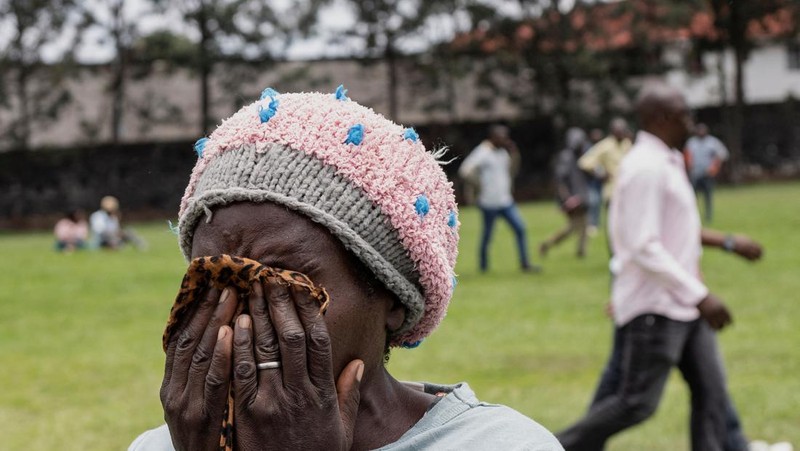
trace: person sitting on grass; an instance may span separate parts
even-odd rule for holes
[[[146,248],[146,243],[131,228],[122,228],[120,223],[121,219],[121,215],[119,207],[119,202],[114,196],[104,196],[101,200],[101,208],[90,216],[90,221],[93,238],[93,247],[114,250],[121,248],[125,244],[133,244],[136,248],[141,250]]]
[[[308,292],[263,278],[247,286],[203,287],[208,278],[187,276],[181,291],[199,299],[184,323],[174,323],[166,336],[166,365],[161,395],[166,425],[144,433],[131,444],[130,450],[175,449],[513,449],[561,450],[561,446],[546,429],[511,408],[480,402],[465,382],[451,386],[397,381],[386,369],[389,347],[417,347],[441,322],[454,289],[459,221],[452,186],[437,162],[442,153],[428,153],[412,128],[405,129],[347,98],[341,88],[334,94],[280,94],[267,88],[258,102],[245,106],[194,147],[199,156],[181,205],[178,228],[181,251],[193,266],[251,259],[277,273],[296,272],[293,279],[307,279],[330,296],[325,316]],[[234,274],[216,268],[226,281]],[[249,313],[235,314],[244,302]]]
[[[57,251],[66,252],[70,252],[85,248],[88,237],[88,225],[85,218],[85,214],[80,210],[72,210],[64,215],[56,224],[54,228],[54,233],[56,241],[55,247]]]

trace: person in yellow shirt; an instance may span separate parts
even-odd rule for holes
[[[583,155],[578,161],[579,168],[604,181],[602,194],[603,202],[607,206],[610,201],[619,164],[632,145],[629,135],[628,123],[622,118],[614,118],[610,124],[610,135],[598,142]]]

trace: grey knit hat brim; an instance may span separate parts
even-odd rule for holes
[[[179,222],[179,243],[185,258],[190,259],[194,231],[199,220],[205,215],[207,221],[212,221],[214,208],[237,202],[263,203],[270,202],[283,205],[304,215],[327,228],[356,257],[364,263],[385,286],[397,296],[407,311],[404,323],[394,334],[399,335],[409,331],[424,314],[424,300],[417,283],[419,277],[413,262],[405,250],[396,231],[377,205],[369,199],[361,189],[336,173],[335,169],[303,153],[279,144],[270,144],[266,146],[245,145],[238,149],[230,149],[213,161],[205,171]]]

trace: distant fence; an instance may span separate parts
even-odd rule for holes
[[[90,213],[98,208],[100,199],[107,194],[119,198],[125,221],[158,218],[177,218],[178,206],[196,157],[192,149],[193,142],[173,142],[115,146],[97,146],[81,148],[28,151],[11,151],[0,154],[0,229],[48,228],[52,226],[59,216],[72,209],[78,208]],[[512,133],[523,151],[523,171],[526,175],[518,180],[518,188],[523,198],[539,197],[547,190],[549,153],[552,149],[552,136],[547,120],[512,125]],[[451,157],[459,158],[443,168],[454,181],[458,166],[465,155],[484,138],[488,124],[461,124],[419,127],[420,136],[429,147],[449,146]]]
[[[0,153],[0,228],[50,227],[58,216],[69,210],[78,208],[90,213],[98,208],[101,197],[111,194],[119,199],[125,219],[138,219],[157,216],[177,215],[177,208],[192,167],[196,159],[190,143],[162,143],[162,144],[107,146],[39,151],[15,151]]]

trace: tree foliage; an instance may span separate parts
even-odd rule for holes
[[[759,38],[756,33],[766,20],[782,20],[788,26],[774,30],[771,39],[794,38],[798,31],[798,19],[800,19],[800,6],[796,0],[760,0],[756,2],[713,0],[705,0],[713,16],[714,32],[696,39],[696,43],[701,50],[710,50],[719,51],[730,48],[734,56],[734,90],[733,101],[726,115],[726,136],[731,154],[730,165],[732,179],[737,182],[741,175],[741,165],[743,161],[743,143],[744,109],[746,102],[744,89],[745,81],[744,65]],[[722,93],[727,92],[724,85],[726,76],[722,75]],[[723,96],[723,102],[727,102],[727,96]]]
[[[8,142],[12,147],[27,148],[31,145],[31,132],[34,126],[41,122],[54,120],[70,98],[69,93],[64,86],[65,77],[70,71],[72,60],[71,50],[74,46],[64,32],[75,4],[72,0],[5,0],[0,3],[0,25],[11,32],[8,40],[0,42],[0,84],[3,90],[0,94],[0,108],[7,110],[6,115],[9,119],[0,125],[0,139]],[[64,49],[58,62],[53,67],[45,68],[41,53],[49,45],[60,44]]]
[[[194,69],[200,79],[200,128],[203,134],[207,133],[216,120],[211,111],[211,92],[210,79],[215,72],[223,76],[229,71],[216,72],[216,64],[222,61],[247,61],[267,65],[274,56],[284,50],[288,42],[311,29],[316,19],[316,10],[328,0],[301,0],[290,2],[290,8],[280,8],[274,3],[261,0],[180,0],[174,1],[154,0],[166,12],[177,12],[190,27],[192,36],[196,39]],[[236,93],[228,93],[237,98]]]
[[[106,44],[113,47],[114,55],[111,63],[112,75],[106,90],[112,95],[112,108],[108,125],[112,143],[119,143],[123,132],[123,120],[126,102],[126,81],[129,76],[129,70],[131,47],[138,35],[137,23],[146,13],[136,17],[130,17],[126,12],[126,7],[132,2],[124,0],[94,0],[81,2],[78,6],[83,21],[77,27],[83,38],[87,38],[87,30],[96,30],[100,31],[98,42],[92,44]]]
[[[341,32],[339,39],[351,42],[355,41],[357,46],[363,49],[361,55],[365,63],[383,62],[387,69],[387,89],[389,117],[397,120],[399,105],[399,89],[400,65],[404,63],[415,65],[420,62],[409,57],[410,53],[416,56],[435,47],[451,36],[446,33],[436,33],[437,21],[447,21],[456,25],[461,21],[471,22],[469,17],[465,16],[468,6],[472,4],[472,0],[448,0],[436,1],[414,0],[350,0],[348,4],[355,17],[355,26]],[[439,69],[449,70],[447,60],[437,60]],[[440,51],[437,55],[447,58],[447,54]]]

